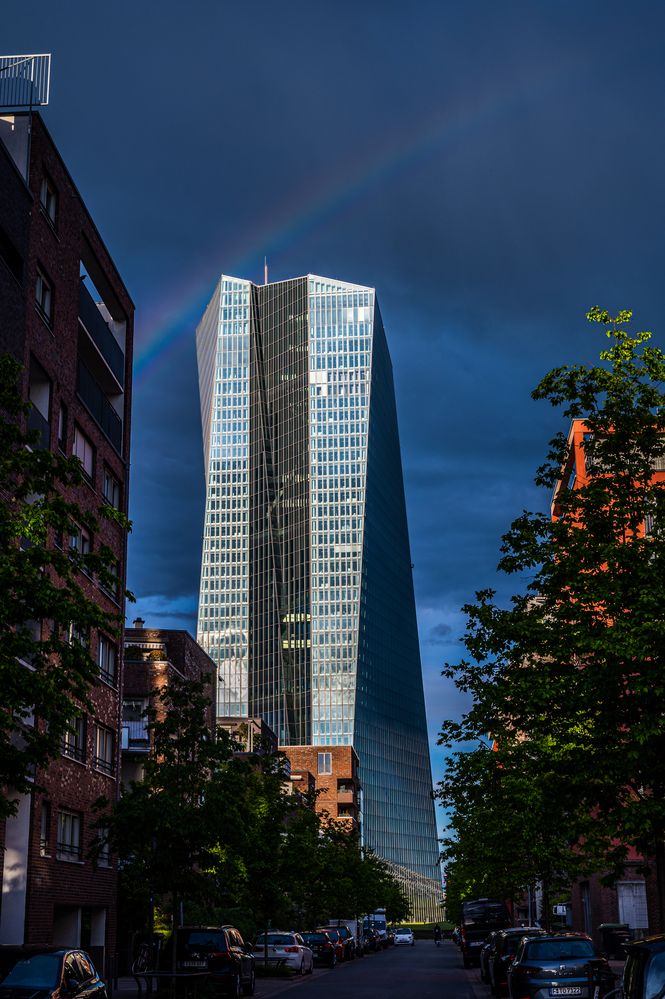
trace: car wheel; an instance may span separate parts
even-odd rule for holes
[[[253,996],[255,992],[255,973],[254,969],[252,969],[249,983],[243,987],[243,994],[247,996]]]
[[[299,972],[301,976],[305,974],[305,963],[304,956],[303,956],[300,967]]]
[[[230,996],[234,999],[239,999],[242,993],[241,986],[241,978],[239,973],[236,973],[232,980],[230,992]]]
[[[308,968],[307,974],[312,975],[313,973],[314,968],[314,964],[313,959],[310,963],[309,970]]]

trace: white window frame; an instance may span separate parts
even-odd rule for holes
[[[42,270],[38,267],[35,288],[35,299],[38,310],[48,324],[52,326],[53,312],[53,286]]]
[[[99,667],[100,677],[107,683],[115,688],[117,681],[118,651],[117,645],[104,635],[99,633],[97,662]],[[112,662],[112,668],[109,667]]]
[[[333,771],[332,766],[332,752],[318,752],[317,757],[317,775],[332,775]]]
[[[114,735],[113,731],[101,725],[97,724],[95,728],[95,746],[94,763],[95,769],[109,775],[113,775],[115,770],[115,754]]]
[[[93,481],[95,472],[95,450],[94,446],[90,440],[76,424],[74,430],[74,437],[72,449],[72,454],[79,459],[84,473],[89,480]]]
[[[58,859],[70,862],[80,863],[82,859],[82,817],[80,813],[60,809],[58,813],[57,828],[57,838],[56,855]]]

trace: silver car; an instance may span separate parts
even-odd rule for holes
[[[259,934],[253,949],[256,965],[265,964],[273,968],[286,968],[301,974],[312,974],[314,961],[312,950],[306,945],[300,934],[290,931],[272,931],[267,934]]]

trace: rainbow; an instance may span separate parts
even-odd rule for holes
[[[225,260],[225,273],[241,275],[253,271],[258,275],[264,254],[280,251],[328,220],[364,192],[434,151],[451,144],[467,131],[475,130],[515,104],[539,100],[555,81],[554,76],[540,81],[537,87],[531,79],[527,93],[521,86],[507,99],[504,92],[489,91],[473,102],[442,110],[396,135],[388,136],[379,144],[375,143],[356,159],[342,161],[331,174],[322,176],[311,189],[293,191],[291,198],[280,202],[271,218],[262,217],[253,229],[245,230],[235,244],[210,247],[205,256],[206,260]],[[140,326],[140,338],[135,352],[134,377],[141,380],[195,328],[212,294],[214,284],[208,277],[202,278],[199,265],[182,285],[166,296]],[[570,78],[571,66],[569,62],[565,67],[558,66],[556,81],[565,74]]]

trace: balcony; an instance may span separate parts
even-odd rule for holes
[[[124,374],[125,360],[123,352],[104,319],[83,281],[81,281],[79,299],[79,318],[83,326],[104,359],[118,383],[120,390],[124,388]]]
[[[150,738],[146,720],[140,720],[138,721],[123,721],[121,727],[122,742],[121,747],[123,751],[135,753],[148,753],[150,750]]]
[[[77,384],[76,388],[78,395],[102,430],[119,453],[122,453],[122,421],[107,398],[104,392],[84,362],[79,358],[77,370]]]
[[[345,805],[352,806],[356,806],[355,792],[349,788],[349,790],[339,789],[337,795],[337,802],[339,806]]]

